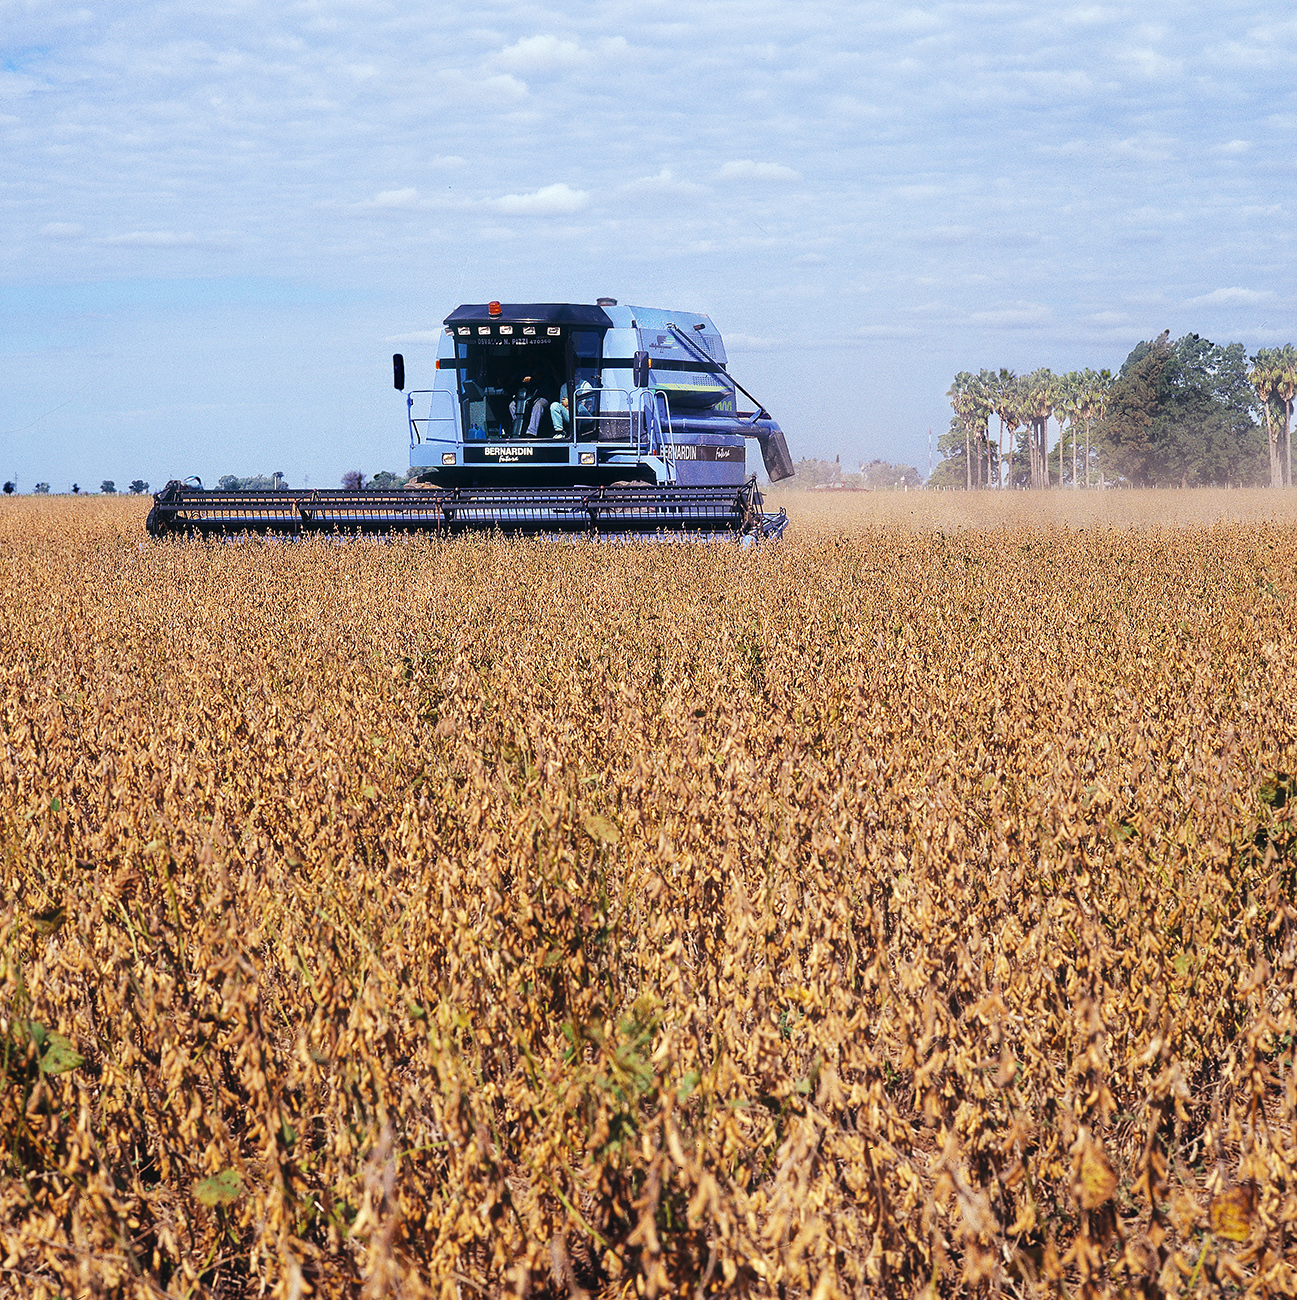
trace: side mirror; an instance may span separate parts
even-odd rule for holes
[[[648,352],[638,351],[634,354],[633,363],[633,378],[634,386],[638,388],[649,388],[651,362]]]
[[[765,435],[758,434],[758,441],[766,470],[771,482],[778,482],[794,476],[795,470],[782,430],[775,426]]]
[[[402,354],[394,354],[392,359],[393,363],[393,367],[394,385],[395,389],[403,391],[405,387],[405,376],[404,359]]]

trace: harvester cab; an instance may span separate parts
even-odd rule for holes
[[[739,411],[738,393],[748,394],[728,375],[723,338],[707,315],[621,305],[607,298],[594,305],[491,303],[460,306],[445,319],[431,389],[407,391],[411,467],[423,482],[446,487],[644,485],[690,487],[738,487],[746,483],[746,441],[757,440],[772,482],[793,474],[783,432],[758,403],[753,411]],[[405,389],[404,357],[396,356],[393,369],[397,387]]]
[[[610,298],[593,304],[492,302],[459,306],[443,321],[431,388],[408,390],[404,356],[393,356],[394,386],[405,393],[410,440],[411,485],[401,489],[214,491],[174,480],[157,496],[147,524],[152,534],[458,531],[496,528],[515,534],[591,533],[606,537],[779,538],[788,524],[785,512],[766,513],[756,478],[747,474],[746,443],[756,441],[772,482],[794,474],[783,433],[766,411],[728,372],[723,340],[707,315],[620,305]],[[740,394],[754,409],[740,409]]]

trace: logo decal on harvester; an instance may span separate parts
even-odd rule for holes
[[[741,461],[745,459],[745,448],[741,446],[712,446],[693,444],[675,445],[673,457],[677,460],[708,461]]]
[[[535,464],[539,463],[556,464],[569,462],[570,445],[566,443],[554,444],[533,445],[468,445],[464,448],[463,457],[465,464],[513,465],[521,463]]]

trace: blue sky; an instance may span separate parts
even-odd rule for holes
[[[404,401],[390,387],[390,353],[404,351],[412,382],[426,381],[439,321],[462,300],[618,300],[710,312],[727,338],[734,372],[783,422],[794,454],[927,462],[927,430],[947,427],[946,388],[959,368],[1118,366],[1134,343],[1168,328],[1255,347],[1293,340],[1294,187],[1297,182],[1297,20],[1289,10],[1249,3],[1103,5],[967,3],[907,7],[831,0],[528,4],[243,3],[89,4],[0,1],[0,474],[54,485],[284,470],[293,484],[334,485],[343,471],[405,466]]]

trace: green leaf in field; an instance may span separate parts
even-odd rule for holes
[[[614,822],[610,819],[600,814],[586,814],[582,820],[583,827],[588,835],[597,842],[610,845],[618,843],[621,837],[621,832]]]
[[[67,1037],[57,1033],[47,1033],[40,1058],[40,1070],[46,1075],[59,1075],[75,1069],[82,1065],[84,1060]]]
[[[686,1074],[677,1089],[677,1100],[682,1104],[694,1092],[701,1080],[701,1074],[693,1069]]]
[[[240,1177],[236,1171],[226,1170],[194,1184],[194,1195],[199,1203],[210,1208],[217,1208],[233,1204],[241,1195],[243,1190]]]
[[[50,804],[50,810],[54,812],[59,812],[62,808],[61,800],[57,797],[52,797]]]

